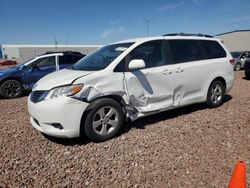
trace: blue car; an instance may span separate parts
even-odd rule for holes
[[[4,98],[16,98],[22,95],[22,92],[32,90],[32,88],[37,81],[44,76],[50,73],[70,66],[85,56],[78,52],[69,52],[50,52],[40,56],[38,56],[24,63],[11,68],[5,69],[0,70],[0,95]]]

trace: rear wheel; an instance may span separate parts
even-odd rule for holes
[[[104,141],[109,139],[113,137],[118,133],[121,128],[124,121],[124,115],[122,111],[122,109],[119,103],[112,99],[107,98],[103,98],[95,101],[91,104],[89,108],[90,110],[86,118],[84,129],[87,136],[88,137],[94,141]]]
[[[10,99],[20,97],[23,91],[23,89],[22,85],[19,81],[15,80],[6,80],[8,81],[4,81],[0,87],[0,95],[5,98]]]
[[[222,105],[224,99],[225,91],[225,87],[223,83],[221,81],[217,80],[218,81],[215,81],[210,85],[207,96],[207,103],[208,107],[213,108],[217,107],[221,105]]]
[[[246,72],[245,70],[245,75],[246,79],[250,79],[250,72]]]
[[[235,66],[235,71],[240,71],[241,67],[241,65],[238,61]]]

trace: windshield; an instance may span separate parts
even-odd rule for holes
[[[81,70],[92,71],[101,70],[105,68],[111,64],[116,58],[130,47],[133,43],[121,43],[119,44],[114,44],[105,46],[97,50],[91,54],[83,58],[73,65],[71,68],[77,70]]]
[[[21,67],[25,65],[26,66],[31,63],[29,63],[29,62],[34,59],[36,59],[34,58],[36,57],[32,58],[28,60],[27,60],[24,62],[20,64],[16,65],[16,67]]]
[[[234,58],[238,58],[241,54],[243,52],[231,52],[232,57]]]

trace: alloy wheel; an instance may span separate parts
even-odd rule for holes
[[[20,95],[21,89],[19,84],[15,82],[8,82],[4,84],[2,88],[3,88],[2,90],[5,95],[11,98]]]
[[[223,94],[221,86],[218,84],[216,84],[212,87],[211,92],[211,100],[213,104],[217,104],[221,101]]]
[[[119,116],[118,115],[118,111],[114,108],[110,106],[105,106],[97,110],[97,111],[93,117],[92,124],[93,129],[96,134],[103,136],[109,135],[111,133],[115,130],[118,124],[118,120]]]

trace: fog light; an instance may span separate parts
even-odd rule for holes
[[[33,120],[36,124],[40,126],[40,124],[38,120],[34,118],[33,119]]]
[[[55,128],[62,130],[63,128],[63,126],[59,123],[51,123],[51,125]]]

